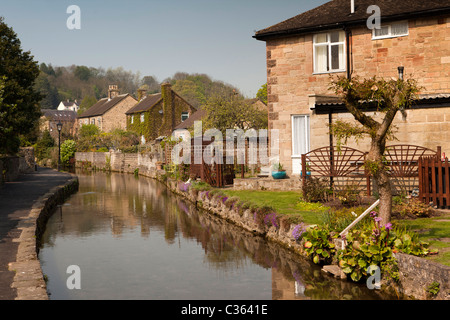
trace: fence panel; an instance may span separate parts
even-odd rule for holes
[[[423,203],[430,204],[440,208],[450,208],[450,164],[448,158],[442,159],[436,156],[434,157],[421,157],[419,160],[419,198]]]

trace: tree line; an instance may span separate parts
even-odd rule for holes
[[[56,109],[60,102],[68,100],[72,101],[76,100],[80,103],[81,111],[84,111],[100,99],[107,97],[109,84],[117,84],[121,93],[129,93],[137,97],[139,89],[145,89],[149,95],[160,92],[161,83],[168,82],[172,84],[174,90],[194,107],[198,108],[206,103],[209,97],[218,95],[223,96],[242,96],[237,88],[221,81],[214,80],[206,74],[191,74],[183,72],[178,72],[160,82],[154,75],[142,76],[138,73],[128,71],[121,67],[106,69],[75,65],[63,67],[57,67],[50,64],[42,63],[38,66],[40,71],[34,88],[43,96],[41,103],[41,109]]]

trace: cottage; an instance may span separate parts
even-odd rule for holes
[[[76,133],[77,127],[77,115],[75,111],[66,110],[42,109],[42,114],[40,122],[40,132],[48,130],[53,138],[57,141],[59,134],[57,127],[57,125],[60,121],[62,125],[62,133],[73,137]]]
[[[129,94],[125,94],[119,95],[118,85],[109,85],[108,97],[100,100],[90,108],[80,115],[78,117],[80,126],[90,124],[94,124],[98,126],[101,131],[109,132],[115,129],[126,129],[126,112],[136,104],[137,100]]]
[[[79,104],[77,100],[76,100],[72,102],[69,100],[65,100],[67,101],[61,101],[57,108],[57,110],[64,111],[71,111],[78,112],[79,108]]]
[[[138,133],[141,137],[142,143],[153,140],[161,136],[170,136],[176,126],[188,119],[197,110],[187,102],[173,90],[169,83],[164,83],[161,87],[161,93],[151,95],[139,94],[144,97],[133,107],[126,112],[127,118],[127,129]]]
[[[331,76],[338,76],[369,78],[375,76],[388,79],[401,77],[400,70],[406,78],[415,78],[422,89],[419,102],[407,112],[406,117],[399,114],[394,123],[398,130],[396,144],[413,144],[435,149],[439,144],[444,151],[450,148],[450,0],[411,1],[363,0],[333,0],[318,7],[255,33],[254,38],[266,42],[269,122],[269,129],[278,129],[280,136],[280,161],[290,174],[299,174],[301,169],[301,155],[314,149],[332,144],[333,138],[329,136],[328,123],[337,119],[354,119],[329,89]],[[375,4],[381,11],[381,29],[369,28],[373,11],[367,9]],[[368,140],[349,144],[361,150],[369,151]]]

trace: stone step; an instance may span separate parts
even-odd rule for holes
[[[322,271],[334,275],[334,277],[342,279],[346,279],[347,277],[347,276],[338,265],[325,265],[324,267],[323,265]]]

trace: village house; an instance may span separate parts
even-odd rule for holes
[[[71,100],[67,100],[65,101],[61,101],[57,108],[57,110],[64,111],[71,111],[78,112],[79,108],[79,104],[77,100],[76,100],[73,102],[69,101]]]
[[[76,135],[78,126],[77,125],[77,116],[76,112],[68,110],[41,109],[42,115],[40,121],[40,132],[47,130],[51,133],[50,134],[55,141],[57,141],[59,134],[57,128],[57,124],[61,121],[62,127],[62,134],[68,136],[72,136]]]
[[[417,145],[436,150],[436,146],[442,146],[442,151],[450,153],[450,0],[407,1],[369,0],[333,0],[318,7],[255,33],[254,38],[266,42],[269,122],[269,129],[279,129],[279,160],[290,175],[299,175],[301,170],[301,155],[315,149],[333,144],[333,137],[329,136],[328,124],[339,119],[354,120],[340,100],[329,90],[331,77],[341,76],[367,78],[376,77],[388,79],[402,77],[416,79],[421,89],[419,101],[406,112],[406,118],[399,113],[394,123],[398,130],[396,136],[397,140],[389,143]],[[375,12],[367,9],[375,4],[381,11],[381,29],[369,28],[368,21]],[[353,141],[347,145],[363,151],[369,151],[368,139],[357,143]]]
[[[100,100],[90,108],[78,116],[79,124],[80,126],[90,124],[94,124],[102,131],[109,132],[115,129],[121,129],[125,130],[127,122],[126,116],[126,112],[136,104],[137,100],[129,94],[119,94],[118,85],[109,85],[108,97]]]
[[[151,141],[163,136],[170,136],[174,130],[176,126],[185,121],[197,110],[187,102],[173,90],[169,83],[165,83],[161,85],[161,93],[150,95],[146,95],[142,92],[138,95],[143,97],[137,104],[126,112],[127,118],[127,129],[135,132],[141,137],[141,141],[144,145],[147,141]]]

